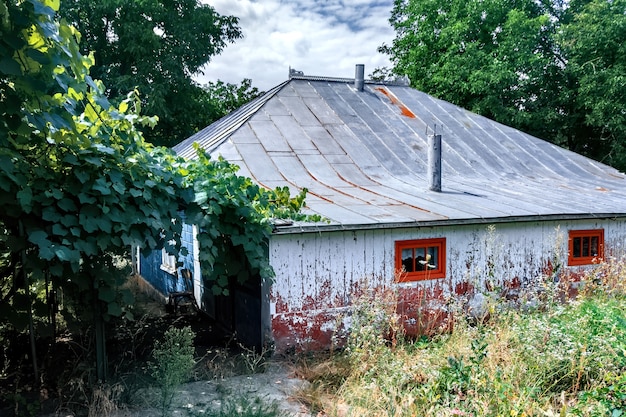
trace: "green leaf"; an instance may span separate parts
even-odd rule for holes
[[[48,239],[48,233],[42,230],[38,230],[33,232],[29,234],[28,239],[31,242],[40,247],[44,247],[52,245],[51,244],[51,243]]]
[[[78,196],[80,204],[92,204],[96,202],[96,198],[87,193],[83,192],[82,192],[78,194]]]
[[[67,229],[60,224],[57,223],[53,225],[52,229],[52,233],[57,236],[65,236],[67,233]]]
[[[6,75],[12,75],[17,76],[22,75],[22,71],[21,66],[18,62],[13,59],[9,57],[5,57],[0,60],[0,72]]]
[[[127,305],[131,305],[135,302],[135,298],[132,291],[128,289],[121,289],[120,293],[122,297],[122,302]]]
[[[84,253],[87,256],[95,256],[98,252],[98,247],[94,239],[86,239],[84,240],[78,240],[74,242],[74,248],[80,252]]]
[[[112,303],[108,303],[107,309],[107,313],[112,316],[117,317],[121,316],[123,312],[123,311],[117,302],[110,302]]]
[[[64,195],[62,191],[60,189],[56,188],[52,188],[52,189],[45,192],[45,195],[48,197],[52,197],[58,200],[62,199]]]
[[[115,191],[121,194],[124,194],[126,190],[126,188],[124,184],[122,183],[114,182],[112,186]]]
[[[62,217],[58,211],[57,212],[56,207],[52,206],[47,206],[43,208],[41,218],[47,222],[54,223],[59,222],[62,218]]]
[[[72,165],[78,165],[79,163],[79,161],[76,155],[70,154],[66,154],[63,158],[63,162]]]
[[[103,216],[95,219],[96,222],[100,230],[101,230],[105,233],[109,234],[112,230],[112,223],[110,219],[107,217]]]
[[[77,211],[77,207],[74,202],[74,201],[68,198],[63,198],[57,202],[58,207],[67,212],[73,212]]]
[[[98,94],[95,98],[95,102],[102,108],[105,109],[105,110],[110,108],[112,106],[111,105],[108,99],[105,95]]]
[[[39,254],[40,258],[41,258],[48,261],[52,260],[55,256],[55,253],[51,244],[50,245],[44,246],[39,246]]]
[[[98,289],[98,298],[102,301],[109,303],[113,302],[116,298],[116,293],[112,288],[106,287],[102,287]]]
[[[106,146],[102,144],[94,144],[94,146],[98,151],[99,152],[110,155],[114,155],[115,154],[115,150],[112,148],[108,146]]]
[[[106,181],[106,179],[102,178],[98,178],[95,182],[93,186],[93,189],[100,192],[103,195],[110,195],[111,193],[111,184]]]
[[[64,262],[78,262],[80,259],[79,253],[68,248],[64,246],[57,246],[54,250],[56,257],[60,260]]]
[[[46,65],[51,63],[50,57],[48,55],[41,51],[36,49],[27,49],[26,54],[28,57],[39,63],[43,65]]]
[[[103,165],[103,162],[100,157],[96,156],[88,156],[84,158],[84,161],[97,167],[99,167]]]
[[[74,226],[78,225],[78,220],[74,214],[73,216],[74,213],[70,214],[67,214],[62,217],[61,216],[60,223],[67,227]]]
[[[74,169],[74,174],[82,184],[84,184],[89,180],[91,176],[90,173],[80,170],[81,169],[76,169],[75,171]]]
[[[30,188],[25,188],[17,193],[17,197],[25,213],[30,213],[32,209],[32,204],[31,206],[33,196],[32,191]]]

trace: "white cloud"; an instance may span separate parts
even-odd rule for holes
[[[319,75],[337,77],[353,77],[355,64],[365,64],[367,75],[377,67],[389,65],[388,58],[377,52],[377,47],[384,43],[390,43],[394,34],[388,22],[393,0],[330,0],[326,1],[300,0],[287,2],[278,0],[205,0],[221,14],[238,16],[245,37],[227,46],[225,50],[211,61],[205,69],[205,74],[197,79],[201,82],[220,80],[236,84],[246,77],[252,79],[253,85],[265,91],[287,79],[289,67],[302,71],[308,75]]]

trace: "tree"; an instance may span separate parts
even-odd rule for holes
[[[233,42],[242,36],[236,17],[219,15],[210,5],[200,3],[196,0],[104,0],[95,2],[91,0],[68,0],[63,2],[60,13],[74,24],[82,35],[80,42],[81,51],[84,55],[94,50],[95,63],[92,70],[94,77],[102,80],[107,87],[107,95],[115,102],[135,88],[139,91],[144,112],[158,116],[159,123],[154,130],[142,129],[147,141],[158,145],[172,146],[224,115],[216,111],[217,106],[210,99],[211,95],[192,79],[212,57],[219,54],[229,42]]]
[[[2,122],[0,141],[0,222],[4,230],[2,240],[9,251],[8,279],[12,281],[9,292],[3,295],[3,318],[18,317],[26,305],[33,335],[30,282],[45,281],[74,299],[95,307],[96,338],[104,339],[103,322],[109,315],[118,316],[123,312],[116,295],[117,278],[112,272],[113,256],[126,254],[130,245],[156,247],[160,238],[175,239],[181,227],[173,221],[181,203],[177,192],[182,180],[165,164],[170,156],[164,152],[147,146],[135,126],[139,124],[154,124],[154,119],[138,116],[135,110],[140,106],[133,92],[117,106],[112,106],[104,95],[104,85],[88,75],[94,57],[79,54],[75,29],[54,20],[58,0],[3,3],[1,63]],[[98,377],[104,378],[104,351],[99,351]],[[33,359],[36,370],[36,357],[33,351]]]
[[[572,2],[520,0],[511,1],[493,0],[454,0],[442,3],[434,0],[396,0],[390,20],[397,34],[391,45],[383,45],[379,50],[391,56],[394,74],[408,76],[414,87],[480,114],[599,159],[612,149],[606,142],[609,133],[600,134],[588,113],[592,107],[599,111],[598,100],[609,88],[598,74],[594,74],[596,88],[591,88],[588,81],[582,78],[583,73],[590,74],[590,68],[579,70],[590,57],[608,50],[623,40],[624,3],[601,0]],[[616,89],[606,97],[612,101],[611,112],[624,109],[623,93]],[[606,13],[595,13],[593,18],[582,19],[580,11],[596,9],[601,7]],[[622,67],[618,66],[603,75],[610,77],[616,85],[621,85],[617,76]],[[593,49],[592,38],[606,40],[607,49]],[[610,162],[621,168],[626,167],[626,159],[611,158]],[[606,124],[602,127],[611,129],[611,135],[621,128],[619,123]],[[612,62],[594,60],[603,69],[614,68]],[[584,42],[574,41],[584,33],[589,36]],[[601,119],[607,121],[607,114],[603,110]],[[603,23],[608,27],[597,27]]]
[[[562,31],[559,38],[559,43],[567,60],[567,72],[569,78],[576,81],[572,88],[575,108],[572,113],[577,116],[577,125],[584,134],[578,137],[572,148],[586,153],[599,160],[603,160],[623,170],[626,170],[626,46],[624,42],[626,38],[626,1],[586,0],[570,2],[562,21]]]
[[[226,115],[242,106],[262,94],[257,88],[252,86],[252,81],[249,79],[245,79],[239,84],[224,83],[221,79],[215,82],[210,82],[202,87],[205,93],[200,99],[208,107],[214,121]]]
[[[95,326],[97,377],[106,377],[105,326],[109,318],[128,314],[123,307],[131,302],[130,293],[118,290],[125,278],[116,273],[115,256],[127,256],[132,246],[148,250],[164,247],[174,255],[179,251],[183,209],[207,231],[199,242],[205,255],[200,262],[207,271],[215,270],[210,279],[218,289],[224,275],[233,272],[220,266],[230,261],[224,247],[212,243],[228,240],[231,246],[243,249],[251,266],[269,280],[273,272],[261,255],[270,230],[269,217],[298,216],[306,189],[292,199],[284,189],[264,190],[236,174],[236,168],[223,161],[212,161],[201,152],[198,160],[186,161],[164,148],[155,147],[144,141],[138,126],[155,124],[157,119],[139,115],[141,105],[135,91],[131,91],[118,105],[112,105],[107,98],[105,85],[88,74],[95,57],[80,53],[77,41],[79,34],[73,27],[57,20],[58,0],[3,0],[0,4],[0,191],[0,318],[20,331],[28,324],[31,340],[33,365],[36,375],[35,329],[32,306],[37,305],[34,283],[62,291],[65,297],[92,314]]]

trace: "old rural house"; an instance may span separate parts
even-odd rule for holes
[[[186,228],[184,240],[192,250],[182,262],[192,278],[197,299],[203,309],[234,330],[244,342],[254,345],[273,343],[277,351],[328,347],[335,331],[350,324],[349,305],[366,287],[397,289],[398,309],[407,330],[416,332],[445,315],[449,298],[491,290],[505,293],[555,272],[575,274],[601,257],[622,253],[626,235],[626,177],[616,170],[398,83],[380,83],[364,80],[363,66],[357,66],[355,79],[312,77],[292,70],[288,80],[176,146],[175,151],[186,158],[194,158],[193,143],[240,166],[241,173],[270,188],[287,185],[294,191],[307,187],[307,210],[324,216],[330,222],[311,224],[278,223],[269,243],[269,258],[277,276],[271,285],[257,281],[244,286],[233,286],[230,297],[215,297],[203,289],[192,225]],[[171,260],[157,253],[142,262],[141,274],[166,294],[175,289],[176,271]]]

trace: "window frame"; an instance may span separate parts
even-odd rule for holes
[[[177,275],[177,260],[175,256],[168,253],[166,249],[162,249],[161,256],[161,262],[160,269],[168,273],[173,275]]]
[[[416,239],[395,241],[395,265],[396,271],[399,271],[398,282],[410,282],[445,278],[446,274],[446,237],[438,238]],[[418,248],[424,248],[424,253],[428,253],[428,248],[437,248],[438,257],[437,268],[432,270],[405,272],[402,260],[402,251],[405,249],[416,249]],[[415,253],[413,253],[413,259],[415,259]]]
[[[584,230],[570,230],[568,234],[568,266],[592,265],[601,261],[604,257],[604,229],[588,229]],[[595,237],[598,238],[598,249],[596,255],[582,256],[574,256],[574,240],[578,238],[587,238],[591,239]],[[591,247],[589,247],[589,251],[591,254]],[[582,253],[582,244],[580,250]],[[591,246],[591,242],[590,240],[589,246]]]

